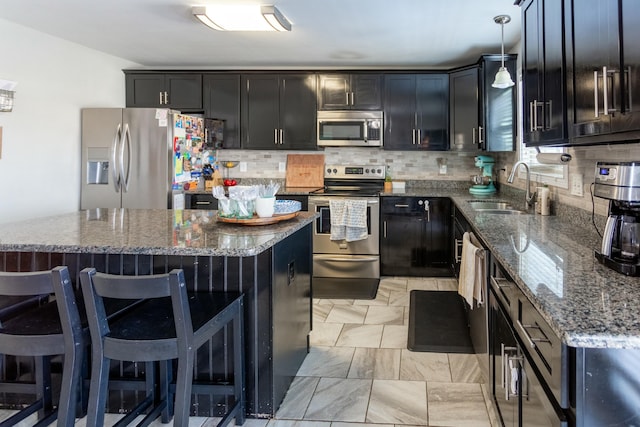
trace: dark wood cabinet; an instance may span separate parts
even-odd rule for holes
[[[450,150],[460,152],[479,151],[478,138],[479,117],[480,113],[479,80],[479,66],[473,66],[473,67],[452,72],[449,77],[450,79],[450,98],[449,102],[450,120]]]
[[[430,198],[389,196],[381,198],[381,232],[380,249],[381,275],[426,276],[451,276],[451,201],[447,198]]]
[[[490,151],[495,152],[515,150],[515,143],[517,130],[516,111],[516,87],[501,89],[492,87],[495,76],[502,64],[502,55],[486,55],[481,57],[477,65],[455,71],[450,74],[450,96],[449,100],[450,122],[450,150],[461,152],[471,152]],[[516,77],[517,55],[505,55],[503,63],[513,78]]]
[[[515,85],[509,88],[500,89],[492,86],[496,75],[503,63],[502,55],[486,55],[481,58],[479,63],[480,83],[480,98],[482,103],[480,109],[480,127],[477,134],[481,150],[493,152],[514,151],[517,133],[516,107],[517,103],[516,93],[517,89]],[[504,65],[514,80],[518,80],[516,67],[517,55],[504,55]]]
[[[350,109],[361,110],[376,110],[382,108],[382,74],[320,74],[318,77],[318,109],[323,110],[346,110]]]
[[[146,107],[151,108],[160,107],[171,108],[186,112],[193,111],[201,111],[203,107],[203,97],[202,74],[198,73],[137,73],[125,72],[126,102],[126,107]]]
[[[555,145],[567,143],[568,138],[567,125],[567,105],[566,101],[567,91],[567,73],[565,47],[565,28],[563,20],[564,0],[533,0],[524,3],[522,7],[523,67],[523,136],[525,144],[529,146]]]
[[[224,121],[224,131],[222,148],[240,148],[240,74],[212,74],[203,74],[203,105],[205,118],[211,119],[215,119]]]
[[[447,150],[449,145],[448,136],[449,120],[448,115],[449,81],[447,74],[387,74],[384,79],[384,148],[390,150],[434,150],[438,151]]]
[[[242,75],[241,82],[242,100],[241,104],[242,126],[242,148],[255,149],[283,149],[316,150],[316,113],[315,74],[292,74],[288,75],[268,74]]]
[[[639,81],[638,74],[640,63],[640,47],[634,38],[639,36],[638,20],[640,16],[640,4],[632,0],[606,1],[590,0],[573,1],[573,6],[565,5],[572,31],[572,72],[570,76],[574,89],[573,95],[571,133],[575,143],[613,142],[637,138],[640,133],[640,117],[636,110]]]

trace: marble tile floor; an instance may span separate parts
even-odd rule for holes
[[[268,420],[247,419],[245,427],[398,427],[402,426],[461,427],[488,427],[492,426],[481,386],[483,379],[475,355],[413,352],[406,349],[408,329],[409,294],[412,289],[434,290],[457,290],[457,281],[450,278],[425,278],[383,277],[375,300],[313,300],[313,330],[310,337],[311,348],[274,419]],[[219,419],[191,417],[189,427],[213,427]],[[106,426],[112,425],[121,416],[107,413]],[[0,421],[9,416],[10,411],[0,411]],[[85,425],[85,419],[79,419],[75,425],[81,427]],[[34,425],[28,420],[18,427]],[[157,419],[151,426],[164,426]]]

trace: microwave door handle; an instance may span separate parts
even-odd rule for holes
[[[122,134],[121,122],[120,124],[119,122],[114,135],[114,139],[112,145],[112,155],[111,159],[112,169],[111,167],[114,188],[116,192],[120,192],[120,188],[119,169],[117,163],[117,156],[121,142]]]

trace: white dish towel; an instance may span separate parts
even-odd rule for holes
[[[367,201],[365,200],[333,199],[329,201],[330,207],[331,229],[330,240],[345,240],[349,242],[366,239],[368,237],[367,228]]]
[[[466,301],[472,310],[474,306],[473,300],[476,299],[478,307],[484,303],[484,291],[486,288],[486,282],[484,264],[484,252],[481,247],[477,246],[471,241],[476,239],[471,233],[465,232],[463,236],[463,240],[459,281],[458,292]]]

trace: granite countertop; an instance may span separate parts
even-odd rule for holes
[[[480,199],[463,189],[425,188],[407,188],[406,192],[386,193],[382,196],[450,197],[472,226],[480,239],[485,242],[492,255],[504,268],[565,344],[575,347],[596,348],[640,348],[640,278],[625,276],[598,263],[594,256],[594,250],[600,246],[600,239],[592,226],[576,225],[577,221],[565,216],[517,215],[491,214],[474,211],[467,201]],[[511,195],[499,194],[481,197],[485,199],[509,201],[516,207],[524,206],[524,195],[516,198]]]
[[[0,226],[0,251],[25,251],[91,253],[112,253],[166,255],[252,256],[262,252],[313,221],[316,214],[301,211],[297,217],[270,225],[250,226],[219,222],[216,217],[218,211],[193,210],[98,209],[83,211],[14,223]]]
[[[568,346],[594,348],[640,348],[640,278],[625,276],[599,264],[594,257],[594,249],[600,246],[600,239],[593,228],[564,214],[555,216],[490,214],[473,211],[467,201],[477,198],[468,193],[468,185],[454,186],[437,183],[425,186],[408,186],[404,192],[383,192],[382,196],[450,197],[468,220],[479,237],[562,340]],[[160,210],[155,211],[115,210],[87,211],[0,226],[0,250],[9,251],[25,250],[195,255],[248,256],[260,253],[312,221],[316,214],[303,212],[297,218],[269,226],[251,227],[217,222],[214,211],[187,210],[183,211]],[[506,193],[483,198],[511,201],[516,207],[524,204],[523,195]],[[282,192],[282,194],[309,194],[298,188],[301,192]]]

